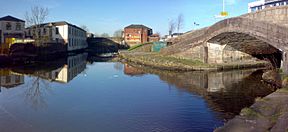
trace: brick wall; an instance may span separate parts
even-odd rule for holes
[[[135,44],[140,44],[148,42],[148,38],[149,34],[148,29],[144,28],[125,28],[124,31],[125,38],[125,42],[130,46],[137,45]]]

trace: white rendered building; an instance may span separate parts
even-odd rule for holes
[[[34,39],[37,39],[37,36],[43,38],[44,38],[45,43],[61,43],[67,45],[67,51],[70,51],[83,49],[88,48],[86,31],[78,27],[67,22],[63,21],[64,22],[54,22],[43,24],[37,27],[36,26],[32,26],[26,29],[26,37],[30,37]],[[38,35],[35,34],[37,33]]]
[[[288,0],[257,0],[259,1],[252,2],[248,4],[248,11],[249,13],[258,11],[259,10],[260,10],[271,7],[278,6],[283,6],[288,4]]]

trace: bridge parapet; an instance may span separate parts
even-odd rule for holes
[[[251,13],[240,16],[240,17],[247,18],[259,21],[266,21],[266,22],[278,24],[284,26],[288,26],[288,6],[279,6],[275,7],[267,8],[266,9]]]

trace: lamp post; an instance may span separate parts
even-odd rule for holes
[[[225,0],[223,0],[223,10],[221,11],[225,12]]]
[[[216,15],[215,18],[224,18],[228,16],[228,13],[225,8],[226,6],[226,1],[224,0],[222,0],[222,10],[220,14],[221,15]]]

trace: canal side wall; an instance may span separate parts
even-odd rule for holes
[[[243,132],[253,132],[257,131],[262,132],[268,131],[275,132],[283,132],[288,131],[288,104],[287,106],[288,98],[288,88],[283,88],[273,93],[266,97],[261,99],[261,98],[256,99],[256,103],[249,108],[246,108],[241,111],[240,115],[231,120],[222,127],[215,130],[215,132],[224,132],[222,131],[232,132],[236,131]]]
[[[24,56],[29,55],[35,55],[35,56],[39,55],[43,55],[59,53],[68,52],[67,49],[67,45],[64,45],[60,43],[47,44],[44,46],[35,46],[35,45],[31,43],[25,44],[20,43],[16,44],[13,44],[10,48],[9,56],[16,56],[20,55]]]

